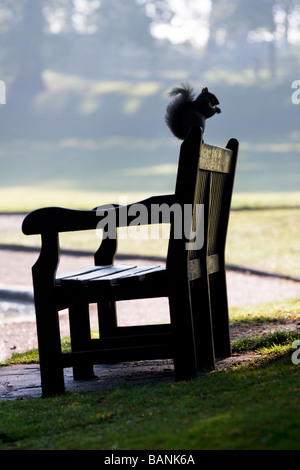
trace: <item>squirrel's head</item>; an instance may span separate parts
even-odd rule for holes
[[[202,90],[201,94],[195,99],[197,100],[201,100],[204,96],[209,99],[210,102],[212,106],[215,106],[219,104],[219,100],[217,98],[213,93],[209,92],[207,87],[204,87]]]

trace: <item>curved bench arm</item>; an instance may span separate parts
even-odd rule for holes
[[[116,227],[123,226],[130,223],[133,224],[136,217],[136,212],[143,206],[150,216],[151,205],[171,204],[175,202],[175,195],[163,195],[161,196],[154,196],[141,201],[130,204],[126,206],[110,205],[106,205],[90,210],[77,210],[58,207],[47,207],[35,210],[27,215],[24,220],[22,226],[22,230],[25,235],[41,234],[46,233],[56,233],[72,231],[87,230],[96,229],[98,224],[109,214],[114,214],[116,223]],[[142,223],[147,224],[151,223],[150,217]],[[141,224],[140,219],[136,223]]]

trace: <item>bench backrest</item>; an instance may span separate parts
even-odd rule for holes
[[[219,265],[224,263],[224,253],[230,208],[238,150],[238,141],[232,138],[224,148],[209,145],[203,142],[201,128],[193,127],[185,141],[181,145],[175,193],[175,198],[183,208],[184,212],[182,231],[186,237],[177,238],[178,228],[174,222],[172,226],[167,259],[167,267],[174,272],[185,270],[189,280],[200,276],[200,270],[205,269],[206,263],[208,271],[218,269]],[[192,206],[192,218],[188,217]]]

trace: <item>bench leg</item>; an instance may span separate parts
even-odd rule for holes
[[[220,358],[229,357],[231,356],[231,344],[229,324],[228,304],[227,297],[226,278],[225,271],[220,271],[210,276],[211,308],[212,314],[213,328],[214,344],[216,357]]]
[[[89,312],[89,304],[80,304],[78,305],[69,307],[69,318],[71,342],[71,348],[73,352],[77,352],[86,350],[90,350],[91,336]],[[93,365],[89,363],[85,364],[81,363],[79,364],[73,365],[73,376],[74,380],[85,380],[90,379],[95,377],[93,369]]]
[[[36,317],[37,331],[39,350],[40,369],[42,392],[43,397],[47,397],[63,393],[65,392],[64,381],[63,368],[61,365],[61,348],[59,324],[58,313],[54,306],[45,302],[40,307],[36,301]]]
[[[193,378],[197,376],[197,369],[195,349],[193,327],[190,304],[190,295],[188,285],[184,288],[174,285],[173,284],[169,299],[170,315],[172,328],[172,332],[174,337],[174,358],[175,380],[185,380]]]
[[[215,356],[212,325],[210,306],[210,299],[207,280],[206,277],[202,277],[191,282],[191,301],[193,317],[195,341],[196,347],[197,366],[199,371],[213,369],[215,366]]]
[[[117,320],[116,305],[115,301],[112,301],[103,299],[100,303],[97,304],[98,312],[99,332],[99,336],[103,338],[107,337],[114,336],[115,332],[117,328]]]

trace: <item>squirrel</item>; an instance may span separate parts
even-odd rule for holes
[[[165,118],[166,124],[177,138],[184,140],[186,137],[191,127],[196,125],[201,126],[204,132],[206,119],[212,116],[216,113],[221,113],[221,109],[217,106],[219,102],[216,96],[208,91],[207,87],[203,88],[201,93],[195,98],[195,94],[193,88],[188,84],[182,84],[181,87],[175,87],[170,91],[169,96],[176,96],[167,107]]]

